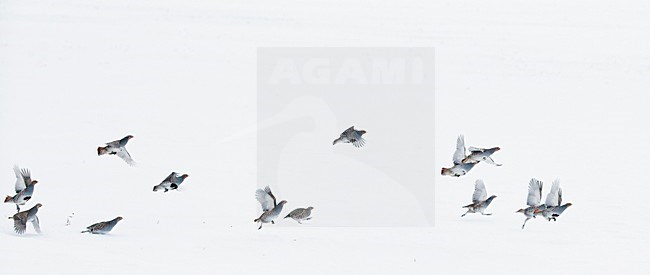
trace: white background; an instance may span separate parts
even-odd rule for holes
[[[1,274],[113,273],[200,273],[369,274],[566,273],[641,274],[648,272],[649,223],[646,204],[650,180],[647,171],[650,70],[648,3],[641,1],[599,4],[593,1],[495,2],[477,1],[405,1],[379,3],[375,1],[251,1],[243,4],[238,1],[26,1],[0,1],[0,176],[2,193],[13,193],[13,164],[29,167],[40,182],[30,206],[39,201],[42,233],[16,236],[8,219],[0,225]],[[256,48],[260,46],[423,46],[436,48],[436,166],[436,226],[432,228],[318,228],[319,213],[317,208],[310,226],[299,226],[288,219],[257,232],[253,219],[259,214],[253,195],[256,185],[256,100]],[[527,183],[532,176],[545,181],[547,188],[555,177],[561,178],[565,201],[575,204],[555,223],[533,220],[521,231],[522,215],[513,213],[525,205]],[[478,166],[461,179],[438,177],[441,166],[449,166],[458,134],[465,134],[467,145],[502,147],[494,157],[503,167]],[[484,178],[489,193],[499,195],[490,207],[491,217],[471,215],[461,219],[461,206],[469,203],[476,178]],[[127,146],[139,166],[133,169],[115,157],[96,157],[96,146],[129,134],[136,136]],[[150,189],[172,171],[191,174],[179,192],[153,193]],[[119,215],[125,218],[109,236],[79,235],[84,226]],[[393,204],[389,193],[377,206],[377,212]],[[0,210],[5,217],[14,214],[15,208],[7,203]],[[64,226],[66,217],[75,212],[71,226]],[[346,199],[365,195],[361,190]]]
[[[312,206],[318,209],[319,219],[311,224],[321,226],[357,227],[362,226],[387,226],[394,227],[433,226],[435,221],[434,163],[435,115],[434,48],[284,48],[263,48],[258,51],[258,136],[257,173],[259,186],[269,185],[291,203],[286,207]],[[368,131],[363,137],[366,141],[364,148],[356,148],[350,144],[331,144],[349,126]],[[402,81],[376,69],[381,61],[395,65],[400,59],[404,61],[401,70],[397,65],[389,68],[405,75]],[[322,77],[330,74],[328,81],[312,81],[307,76]],[[325,60],[315,70],[309,69],[315,60]],[[335,83],[346,77],[345,85]],[[414,62],[420,62],[419,69],[415,69]],[[372,74],[377,74],[377,81],[372,81]]]

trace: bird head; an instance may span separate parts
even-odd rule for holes
[[[285,204],[288,202],[285,200],[283,200],[278,204],[283,205],[281,204]]]
[[[567,207],[572,206],[572,203],[567,203],[565,204]]]
[[[37,208],[39,208],[43,206],[41,205],[43,204],[39,203],[34,206]]]
[[[120,216],[116,217],[117,222],[118,221],[122,221],[120,220],[124,219]]]
[[[366,133],[368,131],[364,130],[358,130],[358,132],[362,135]]]
[[[13,198],[12,196],[6,196],[5,200],[3,201],[6,203],[14,199]]]
[[[129,140],[133,138],[135,136],[131,135],[129,135],[125,137]]]
[[[497,197],[496,195],[493,195],[489,197],[489,199],[493,199]]]
[[[494,149],[494,151],[499,151],[500,149],[500,147],[496,147],[492,149]]]
[[[183,174],[181,177],[184,179],[190,176],[187,174]]]
[[[36,184],[39,182],[36,180],[32,180],[31,184],[34,185],[32,184]]]
[[[313,208],[315,207],[310,206],[306,209],[311,210],[315,209]]]

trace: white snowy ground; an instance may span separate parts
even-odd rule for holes
[[[394,1],[246,1],[61,1],[1,0],[0,5],[0,174],[2,195],[12,193],[14,163],[31,169],[40,182],[30,206],[39,201],[44,205],[39,213],[44,234],[15,235],[10,221],[0,222],[0,261],[2,274],[107,274],[116,273],[281,274],[549,274],[646,274],[650,271],[647,202],[650,192],[648,106],[650,99],[649,5],[645,0],[602,4],[595,1]],[[465,134],[467,145],[502,147],[494,157],[503,167],[477,166],[468,176],[457,179],[435,176],[435,226],[407,228],[321,227],[318,221],[337,218],[320,216],[318,207],[309,225],[299,226],[287,220],[259,231],[252,221],[258,214],[253,194],[256,187],[256,133],[229,140],[233,133],[256,124],[256,50],[260,46],[431,46],[436,48],[436,128],[434,174],[450,163],[457,134]],[[524,231],[520,229],[524,217],[513,212],[524,206],[528,181],[532,176],[549,183],[556,177],[561,178],[566,201],[575,203],[556,223],[532,220]],[[469,203],[476,178],[484,178],[489,193],[499,195],[490,208],[491,217],[469,216],[461,219],[462,205]],[[116,158],[96,157],[96,146],[128,134],[136,136],[127,146],[140,166],[132,169]],[[191,174],[180,192],[154,193],[150,190],[172,170]],[[119,215],[125,218],[109,236],[79,235],[84,226]],[[313,189],[308,200],[291,193],[289,208],[329,199],[328,193]],[[375,211],[403,204],[387,194]],[[3,217],[15,213],[13,205],[0,207]],[[342,199],[353,200],[366,194],[356,191]],[[64,226],[66,217],[74,212],[71,226]],[[369,133],[367,150],[376,150]]]

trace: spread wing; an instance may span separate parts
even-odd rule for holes
[[[18,213],[13,216],[14,222],[14,228],[15,232],[19,234],[23,234],[26,230],[27,212],[20,212],[22,213]]]
[[[31,175],[29,169],[21,169],[17,166],[14,166],[14,172],[17,179],[15,185],[15,189],[16,193],[18,193],[25,189],[27,185],[31,183],[32,182]]]
[[[546,198],[545,204],[548,206],[552,206],[552,207],[560,205],[560,186],[559,179],[556,179],[553,183],[551,189]]]
[[[135,166],[135,161],[133,160],[128,152],[125,147],[118,147],[117,150],[116,155],[122,159],[128,164],[131,166]]]
[[[539,206],[541,201],[543,183],[542,182],[538,180],[533,178],[529,183],[529,188],[527,201],[527,205],[532,206]]]
[[[350,139],[354,146],[358,148],[363,147],[365,144],[365,139],[363,139],[360,135],[359,137],[355,139]],[[358,135],[355,134],[355,136],[358,136]]]
[[[474,203],[482,201],[485,201],[487,198],[487,193],[483,180],[478,179],[480,180],[476,180],[475,189],[474,193],[473,194],[472,200]]]
[[[267,186],[263,189],[258,189],[256,192],[256,198],[261,205],[263,211],[265,212],[272,209],[277,205],[276,200],[276,199],[272,193],[269,186]]]
[[[462,163],[462,161],[466,156],[466,154],[464,142],[464,136],[460,135],[457,140],[457,143],[456,150],[453,156],[453,162],[454,164],[458,164]]]
[[[37,216],[35,215],[33,220],[31,222],[34,227],[35,231],[40,234],[41,232],[39,220]]]
[[[562,190],[563,189],[559,188],[558,193],[558,205],[561,205],[562,203]]]

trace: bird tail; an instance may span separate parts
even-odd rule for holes
[[[258,218],[253,221],[255,222],[259,222],[261,220]]]
[[[442,168],[441,171],[441,175],[445,175],[449,172],[446,172],[450,169],[446,168]]]
[[[3,201],[6,203],[7,203],[13,200],[13,197],[11,196],[6,196],[5,200]]]
[[[105,147],[98,147],[97,149],[98,153],[98,157],[99,156],[103,155],[107,153],[107,148]]]
[[[286,216],[283,218],[285,219],[290,217],[290,214]]]
[[[81,231],[81,233],[88,233],[91,231],[89,230],[83,230],[85,231]]]

